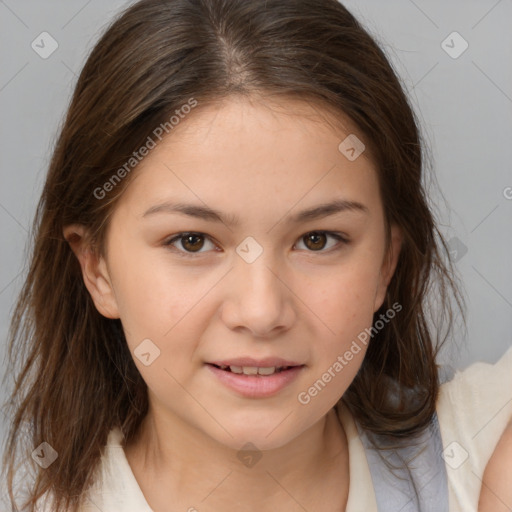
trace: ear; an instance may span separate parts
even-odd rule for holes
[[[88,232],[85,226],[78,224],[75,224],[64,227],[63,232],[64,237],[72,249],[80,264],[84,283],[89,292],[98,311],[105,317],[114,319],[119,317],[118,305],[115,297],[114,290],[105,259],[99,255],[89,241]]]
[[[380,277],[376,292],[374,307],[374,312],[378,310],[383,304],[386,294],[387,288],[394,274],[396,268],[400,253],[403,239],[403,235],[401,229],[397,225],[393,224],[390,230],[390,245],[384,257],[380,272]]]

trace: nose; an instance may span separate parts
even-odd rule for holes
[[[246,330],[254,337],[271,337],[290,328],[294,323],[296,316],[292,293],[286,282],[286,276],[278,270],[275,264],[265,257],[265,251],[256,261],[249,263],[240,258],[236,261],[235,266],[226,285],[228,290],[223,303],[221,318],[230,329],[239,331]]]

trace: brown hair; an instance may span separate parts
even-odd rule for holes
[[[404,240],[398,264],[385,302],[373,320],[397,302],[403,307],[395,319],[373,337],[360,371],[343,398],[360,425],[372,432],[401,436],[417,434],[432,420],[439,386],[435,357],[452,324],[450,288],[461,305],[449,264],[443,260],[444,241],[436,227],[423,184],[424,150],[416,119],[393,68],[375,41],[337,0],[143,0],[128,8],[109,28],[92,51],[80,75],[56,145],[34,221],[30,268],[14,312],[9,337],[9,366],[16,379],[9,404],[12,419],[4,462],[8,468],[9,494],[14,506],[15,453],[26,466],[33,449],[45,440],[58,452],[58,458],[46,469],[38,470],[26,502],[32,506],[45,492],[55,494],[54,511],[64,506],[76,511],[82,494],[92,482],[109,430],[118,425],[128,441],[135,436],[148,407],[147,388],[131,357],[120,321],[104,318],[96,309],[82,279],[80,265],[63,236],[63,227],[77,222],[88,227],[93,248],[102,254],[109,218],[134,173],[130,173],[101,200],[95,194],[147,139],[154,129],[193,97],[202,105],[233,95],[263,94],[276,97],[300,97],[351,119],[362,133],[378,168],[383,203],[388,226],[394,222],[403,230]],[[440,320],[447,320],[445,334],[431,318],[426,294],[436,288]],[[391,383],[399,394],[390,398]]]

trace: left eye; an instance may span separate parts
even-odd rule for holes
[[[163,244],[166,246],[172,246],[182,253],[189,254],[201,253],[207,251],[200,251],[205,247],[205,242],[210,243],[214,249],[215,246],[208,235],[196,232],[189,232],[187,233],[180,233]],[[348,243],[348,240],[343,236],[339,234],[325,231],[313,231],[305,234],[300,237],[298,243],[302,242],[310,252],[327,252],[323,249],[329,249],[341,242],[342,245]],[[329,237],[336,242],[329,245],[327,243]],[[175,244],[181,242],[181,248],[175,246]]]
[[[321,250],[326,249],[326,242],[329,237],[333,239],[337,242],[347,243],[348,241],[346,238],[338,234],[324,231],[314,231],[306,234],[301,237],[300,241],[304,242],[307,248],[314,252],[323,251]],[[333,242],[327,249],[331,248],[337,244]]]

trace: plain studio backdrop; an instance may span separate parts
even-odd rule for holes
[[[512,343],[512,33],[512,2],[508,0],[349,0],[344,3],[381,43],[403,81],[422,124],[422,130],[431,147],[437,179],[446,201],[432,195],[440,213],[441,230],[447,239],[465,288],[467,300],[467,332],[457,328],[443,357],[444,362],[456,368],[463,368],[475,361],[495,362]],[[53,144],[78,74],[90,50],[115,13],[132,3],[118,0],[76,0],[72,1],[4,0],[0,3],[1,65],[0,71],[1,143],[0,229],[1,233],[0,298],[0,351],[2,376],[6,370],[4,358],[9,320],[27,268],[25,247],[29,228],[42,187]],[[0,439],[7,433],[6,418],[0,417]],[[0,402],[4,402],[7,390],[1,389]]]

